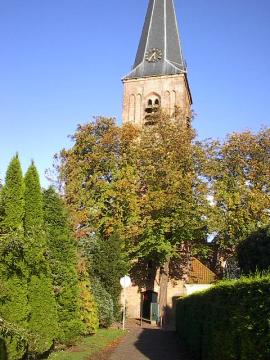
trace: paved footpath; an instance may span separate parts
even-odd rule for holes
[[[191,360],[182,349],[176,333],[172,331],[161,330],[156,327],[153,327],[149,325],[144,325],[142,328],[137,325],[130,323],[128,325],[128,334],[114,351],[109,359],[112,360],[144,360],[148,359],[153,360]]]

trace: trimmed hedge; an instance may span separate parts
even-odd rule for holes
[[[243,278],[237,281],[228,281],[219,283],[218,285],[204,292],[194,294],[178,301],[176,309],[176,324],[177,332],[184,341],[189,349],[195,360],[270,360],[270,275],[266,275],[261,277],[257,276],[252,278]]]

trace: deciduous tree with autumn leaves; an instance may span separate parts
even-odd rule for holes
[[[181,263],[181,256],[189,253],[192,248],[200,247],[205,241],[207,233],[207,218],[203,215],[208,205],[206,194],[206,182],[197,174],[201,167],[197,162],[202,158],[201,149],[193,142],[194,136],[193,130],[186,126],[180,113],[172,119],[164,113],[155,114],[154,125],[138,129],[129,124],[118,127],[113,119],[99,118],[88,124],[79,127],[73,138],[74,146],[69,150],[63,150],[58,158],[60,180],[63,185],[66,202],[71,209],[74,227],[78,238],[88,238],[91,242],[92,234],[96,234],[105,241],[110,241],[112,233],[117,233],[123,240],[123,252],[128,255],[130,262],[134,265],[151,263],[155,269],[162,268],[161,281],[161,293],[166,294],[167,285],[170,268],[174,268],[173,263]],[[151,281],[148,276],[146,264],[144,277],[146,281]],[[165,305],[162,301],[165,296],[161,297],[161,310]]]
[[[112,235],[116,232],[123,242],[122,251],[130,259],[130,268],[139,274],[143,285],[154,280],[157,268],[161,268],[161,288],[160,293],[161,311],[165,303],[168,277],[185,271],[190,255],[195,254],[200,257],[208,257],[217,249],[218,257],[227,260],[235,251],[237,244],[255,229],[269,223],[270,198],[269,194],[270,172],[270,129],[263,129],[256,134],[249,131],[230,135],[224,141],[208,140],[204,142],[197,142],[193,129],[187,126],[185,120],[178,110],[172,118],[161,111],[155,114],[151,125],[139,129],[130,124],[118,127],[114,119],[100,117],[85,125],[79,126],[73,137],[74,144],[71,149],[62,151],[57,158],[59,177],[64,192],[65,200],[72,213],[74,229],[78,238],[83,238],[86,243],[97,236],[104,241],[110,241]],[[207,245],[207,239],[211,233],[215,235],[213,243]],[[150,262],[152,271],[148,271]]]
[[[245,131],[241,133],[234,133],[230,135],[223,141],[209,141],[201,145],[205,153],[204,172],[207,179],[208,183],[212,206],[209,215],[209,231],[216,234],[214,241],[217,251],[217,257],[225,262],[229,258],[235,255],[236,248],[238,244],[255,231],[270,224],[270,129],[264,128],[257,132]]]

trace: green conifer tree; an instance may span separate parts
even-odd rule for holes
[[[86,259],[82,257],[78,254],[77,270],[78,274],[79,282],[79,295],[80,315],[85,327],[85,335],[94,334],[97,330],[99,325],[98,310],[98,306],[93,294],[89,277],[87,270],[87,263]]]
[[[23,227],[24,207],[24,185],[23,176],[18,154],[12,158],[12,159],[8,167],[6,175],[5,184],[1,192],[1,200],[3,213],[2,224],[2,231],[7,232],[12,231],[22,231]]]
[[[49,270],[48,263],[45,258],[47,247],[44,228],[43,211],[43,204],[42,193],[38,173],[35,164],[32,162],[25,175],[25,213],[24,218],[25,244],[26,259],[29,271],[29,276],[34,275],[39,276],[40,273],[45,273]]]
[[[92,292],[91,285],[87,272],[83,272],[80,277],[79,283],[80,295],[80,308],[81,318],[85,326],[85,335],[91,334],[95,334],[97,330],[99,325],[98,310],[98,306]]]
[[[26,327],[29,314],[27,284],[27,280],[25,276],[26,270],[24,261],[23,238],[24,195],[24,184],[21,165],[17,154],[11,161],[8,167],[4,187],[1,192],[1,224],[0,245],[0,273],[1,285],[3,289],[0,311],[0,317],[6,321],[22,328]],[[24,354],[27,348],[19,346],[18,338],[8,336],[5,340],[7,356],[9,360],[15,360],[20,359]]]
[[[25,213],[24,222],[25,238],[26,260],[29,270],[29,280],[28,287],[29,295],[30,317],[28,327],[29,331],[36,335],[36,340],[29,344],[29,350],[31,354],[41,354],[49,350],[52,346],[54,341],[58,336],[58,325],[56,303],[53,291],[51,274],[48,262],[46,258],[48,251],[44,228],[42,194],[37,170],[33,161],[25,176]]]
[[[61,199],[51,186],[48,190],[44,191],[44,219],[46,228],[50,265],[53,277],[53,284],[56,295],[57,307],[60,329],[60,342],[70,343],[76,339],[79,335],[83,333],[83,323],[80,318],[79,301],[79,284],[76,269],[76,244],[75,240],[72,236],[68,221],[67,213]]]
[[[25,178],[25,205],[24,228],[26,233],[30,234],[42,230],[43,224],[43,208],[42,195],[39,176],[35,165],[33,161],[26,173]]]
[[[35,339],[29,345],[29,352],[33,355],[42,354],[48,351],[52,346],[54,341],[58,336],[57,310],[50,277],[43,273],[38,276],[32,274],[29,285],[29,302],[31,309],[31,313],[28,326],[29,331],[33,334],[35,334]]]

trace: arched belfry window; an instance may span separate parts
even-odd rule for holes
[[[157,113],[157,111],[160,106],[160,99],[158,94],[152,93],[147,97],[145,111],[145,125],[152,125],[156,122],[155,121],[153,116],[156,111]]]

